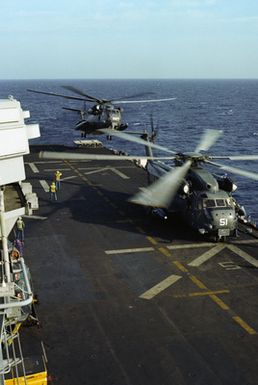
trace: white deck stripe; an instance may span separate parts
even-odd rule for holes
[[[23,215],[24,218],[26,218],[38,220],[46,220],[48,217],[33,215]]]
[[[106,250],[105,252],[107,255],[118,254],[134,253],[141,252],[154,251],[154,248],[152,247],[147,247],[143,248],[124,249],[110,250]]]
[[[116,174],[119,176],[124,179],[130,179],[130,177],[129,177],[117,169],[115,168],[110,168],[110,170],[111,170]]]
[[[184,249],[198,248],[214,246],[214,243],[210,243],[212,242],[208,243],[198,243],[190,244],[174,245],[170,245],[166,246],[167,248],[171,250]]]
[[[236,246],[232,245],[227,245],[228,248],[236,254],[247,261],[249,263],[258,268],[258,260],[257,260],[251,256],[247,253],[240,249]]]
[[[86,170],[91,170],[99,168],[95,166],[96,167],[78,167],[77,169],[81,171]],[[136,167],[134,166],[116,166],[116,169],[133,169]],[[112,167],[111,168],[113,167],[111,166],[106,166],[108,168]]]
[[[61,181],[63,181],[73,179],[79,177],[75,175],[73,176],[69,176],[62,178],[61,177]]]
[[[231,243],[236,244],[240,244],[238,245],[243,244],[253,244],[258,243],[258,239],[251,239],[249,240],[244,240],[234,241]]]
[[[174,284],[180,279],[183,277],[181,276],[176,275],[172,275],[170,276],[141,295],[138,297],[140,298],[149,300],[156,296],[169,287]]]
[[[210,259],[226,247],[226,245],[222,244],[220,244],[216,246],[204,253],[200,256],[188,264],[190,266],[194,267],[198,267],[202,264]]]
[[[45,192],[49,192],[49,187],[48,183],[44,180],[39,180],[40,183]]]
[[[28,163],[29,166],[34,173],[39,173],[39,171],[35,164],[33,163]]]
[[[86,175],[88,175],[98,173],[109,170],[109,168],[107,167],[102,167],[104,168],[100,168],[90,171],[83,173]]]
[[[54,172],[58,169],[54,168],[47,168],[49,169],[44,169],[45,172]],[[71,171],[71,168],[58,168],[59,171]]]

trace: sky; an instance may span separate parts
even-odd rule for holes
[[[258,78],[258,0],[93,0],[14,0],[8,1],[0,0],[0,45],[1,49],[0,70],[0,79],[43,79],[152,78]]]

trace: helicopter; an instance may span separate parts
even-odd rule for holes
[[[149,207],[153,213],[165,219],[172,214],[179,213],[184,221],[193,229],[202,235],[207,235],[217,241],[224,240],[230,236],[237,236],[238,218],[246,214],[243,208],[237,203],[232,194],[238,188],[229,176],[219,176],[209,171],[204,165],[207,164],[225,171],[253,179],[258,181],[258,174],[238,168],[215,162],[216,159],[235,160],[258,160],[258,155],[242,155],[210,156],[207,152],[215,143],[221,135],[223,131],[213,130],[206,130],[197,146],[193,152],[177,152],[156,144],[151,141],[155,135],[149,135],[144,132],[141,138],[117,131],[115,135],[123,139],[128,140],[144,145],[146,150],[146,156],[127,156],[87,154],[71,154],[43,152],[39,156],[43,158],[68,159],[122,160],[126,159],[137,160],[146,160],[145,168],[147,173],[149,186],[142,189],[128,200],[133,203]],[[172,156],[158,157],[153,156],[152,148],[172,153]],[[167,165],[163,160],[174,160],[174,166]],[[110,132],[104,128],[103,132]]]
[[[175,97],[171,98],[154,99],[128,100],[136,97],[140,97],[152,94],[154,92],[147,92],[131,95],[125,98],[107,99],[100,99],[85,93],[79,89],[75,87],[67,85],[62,87],[67,90],[68,90],[80,96],[73,96],[50,92],[40,91],[39,90],[27,89],[27,91],[42,94],[61,97],[67,99],[83,101],[84,103],[84,109],[79,109],[67,107],[63,107],[63,109],[79,113],[80,119],[75,125],[75,130],[81,131],[81,136],[85,139],[87,134],[96,135],[104,134],[99,130],[106,129],[122,131],[128,127],[128,124],[122,121],[122,114],[123,110],[120,106],[116,107],[117,104],[140,103],[150,103],[167,101],[171,101],[176,99]],[[94,104],[88,109],[86,109],[86,102]],[[108,140],[112,140],[112,133],[106,136]]]

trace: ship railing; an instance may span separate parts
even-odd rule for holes
[[[23,257],[19,257],[19,263],[21,268],[22,276],[23,274],[24,287],[20,287],[19,285],[15,283],[13,287],[19,288],[19,290],[22,294],[22,298],[25,298],[23,299],[14,297],[16,298],[14,299],[10,297],[12,296],[7,296],[3,298],[5,299],[4,303],[0,303],[0,310],[10,309],[13,308],[17,307],[21,308],[25,306],[30,305],[33,301],[33,295],[28,275],[28,271],[25,264]]]
[[[9,373],[13,370],[15,371],[15,377],[19,377],[18,366],[21,365],[25,374],[24,362],[19,333],[17,327],[13,328],[9,323],[7,319],[6,320],[4,326],[3,332],[1,336],[1,340],[3,349],[2,352],[4,356],[2,362],[0,370],[0,374],[3,376]]]

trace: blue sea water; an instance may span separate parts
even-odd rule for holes
[[[112,99],[124,97],[143,92],[155,92],[149,98],[177,97],[174,101],[152,104],[132,104],[124,105],[123,119],[129,124],[129,130],[141,131],[150,127],[150,115],[153,114],[154,124],[160,129],[156,142],[177,151],[193,151],[204,129],[216,129],[223,130],[223,135],[209,152],[213,155],[246,154],[258,154],[257,146],[258,142],[258,80],[0,80],[0,98],[5,98],[10,94],[21,101],[23,109],[28,109],[31,114],[30,122],[36,122],[40,124],[42,138],[32,141],[32,143],[54,143],[72,145],[74,140],[81,135],[73,129],[75,123],[79,120],[76,114],[63,110],[62,107],[68,107],[83,108],[83,102],[67,100],[62,98],[26,92],[28,88],[60,93],[69,94],[69,91],[62,89],[61,85],[72,85],[91,95],[101,98]],[[232,177],[239,187],[235,196],[253,218],[258,222],[258,181],[251,180],[236,175]],[[137,145],[114,138],[110,145],[103,136],[99,138],[107,145],[135,154],[144,154],[144,149]],[[240,161],[229,164],[235,167],[240,167],[250,171],[258,172],[258,161]]]

